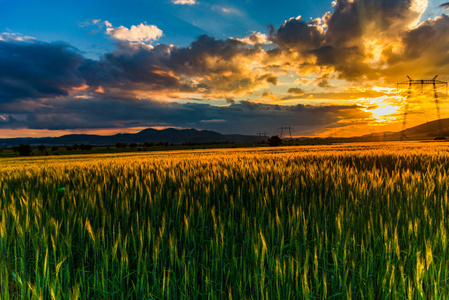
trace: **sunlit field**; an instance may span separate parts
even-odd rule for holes
[[[443,299],[449,295],[449,173],[449,143],[415,143],[411,142],[277,148],[209,150],[1,159],[0,167],[0,299],[69,299],[195,299],[200,297],[214,299],[305,299],[309,298],[362,299],[414,299],[418,298]]]

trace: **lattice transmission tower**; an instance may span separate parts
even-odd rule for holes
[[[424,91],[424,85],[432,85],[433,89],[435,103],[436,107],[438,127],[438,135],[442,134],[441,133],[442,127],[440,115],[440,111],[437,90],[437,85],[444,85],[446,88],[446,93],[447,95],[448,83],[443,81],[437,80],[436,81],[437,75],[435,77],[429,80],[422,79],[414,80],[407,75],[408,80],[397,83],[397,92],[399,92],[399,88],[402,84],[408,86],[407,91],[406,101],[404,111],[402,133],[401,139],[405,139],[405,133],[407,118],[409,107],[409,101],[411,96],[412,90],[412,85],[421,85],[421,93],[425,92]]]
[[[287,129],[288,130],[290,138],[291,140],[292,138],[292,133],[291,133],[293,129],[291,126],[287,126],[289,127],[282,127],[280,128],[281,132],[280,137],[281,138],[283,137],[284,129],[287,133]]]
[[[267,140],[268,138],[267,134],[269,134],[265,131],[263,132],[258,132],[257,134],[261,140],[262,141]]]

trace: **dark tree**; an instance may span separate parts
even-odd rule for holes
[[[125,148],[128,146],[126,145],[128,144],[119,142],[117,143],[116,144],[116,148]]]
[[[128,145],[132,148],[134,148],[138,147],[138,144],[136,143],[130,143],[130,145]]]
[[[86,144],[88,145],[82,144],[78,147],[82,150],[85,151],[90,151],[93,147],[92,145]]]
[[[20,156],[31,156],[33,155],[32,148],[29,144],[20,144],[17,150]]]
[[[282,139],[277,135],[273,136],[271,136],[267,141],[270,147],[271,146],[278,146],[282,144]]]
[[[37,149],[42,153],[44,153],[46,150],[46,146],[42,144],[43,145],[38,146]]]
[[[56,146],[54,146],[50,149],[53,151],[57,151],[58,149],[58,147]]]

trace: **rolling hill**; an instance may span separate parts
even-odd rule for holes
[[[103,145],[114,145],[119,142],[124,143],[137,143],[142,144],[146,142],[178,144],[189,143],[216,143],[233,142],[237,143],[246,142],[256,142],[260,140],[258,136],[242,135],[224,135],[214,131],[189,129],[177,129],[171,128],[160,130],[149,128],[134,134],[118,134],[109,136],[93,135],[75,134],[58,137],[32,138],[16,138],[0,139],[0,147],[7,147],[16,146],[20,144],[43,145],[49,146],[54,145],[60,146],[78,144]]]
[[[149,128],[134,134],[127,133],[108,136],[78,134],[66,135],[58,137],[30,138],[16,138],[0,139],[0,148],[16,146],[20,144],[30,144],[34,146],[40,145],[53,146],[51,145],[61,146],[77,144],[88,144],[97,146],[106,145],[114,145],[117,143],[135,143],[142,144],[146,142],[176,144],[197,143],[223,143],[227,142],[240,143],[253,143],[261,140],[258,136],[232,134],[230,135],[225,135],[214,131],[190,129],[177,129],[171,128],[160,130]],[[397,132],[388,132],[374,133],[367,135],[357,137],[343,138],[333,138],[328,140],[334,142],[351,142],[374,141],[394,141],[403,139],[410,140],[432,140],[438,137],[445,137],[449,139],[449,118],[437,120],[428,122]],[[441,131],[440,129],[439,121],[441,125]]]
[[[388,141],[411,140],[433,140],[440,137],[444,137],[449,139],[449,118],[444,119],[435,120],[411,127],[401,131],[395,132],[388,132],[374,133],[358,137],[352,137],[343,140],[345,141]]]

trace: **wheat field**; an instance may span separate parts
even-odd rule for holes
[[[446,299],[449,294],[449,201],[449,143],[384,143],[245,149],[207,150],[1,159],[0,165],[0,299],[239,299]]]

